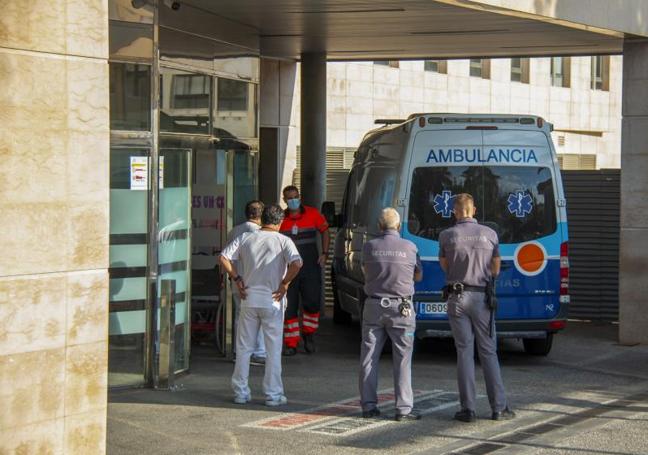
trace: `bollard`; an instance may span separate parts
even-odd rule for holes
[[[161,280],[160,306],[159,359],[159,368],[157,389],[166,390],[174,390],[175,368],[175,280]]]

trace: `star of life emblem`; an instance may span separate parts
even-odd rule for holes
[[[523,218],[532,212],[533,206],[533,202],[531,196],[527,192],[523,191],[517,191],[517,192],[509,194],[507,207],[509,212],[514,215],[518,218]]]
[[[451,218],[454,206],[454,201],[455,197],[450,190],[445,190],[440,194],[436,194],[433,200],[435,213],[439,214],[444,218]]]

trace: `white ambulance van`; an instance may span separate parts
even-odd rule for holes
[[[414,114],[404,121],[385,121],[386,125],[368,133],[357,151],[347,183],[341,211],[337,216],[331,203],[325,203],[323,210],[338,228],[332,272],[335,301],[335,321],[341,322],[360,317],[365,296],[360,260],[363,243],[378,234],[377,218],[383,207],[394,206],[402,216],[401,236],[417,244],[423,265],[425,279],[417,284],[414,298],[417,317],[417,337],[451,337],[446,304],[440,297],[445,278],[438,261],[440,232],[454,224],[452,213],[454,196],[459,193],[471,193],[475,199],[478,221],[494,229],[499,234],[502,269],[498,282],[499,308],[496,315],[498,337],[523,339],[525,349],[529,354],[546,355],[550,351],[554,334],[565,327],[569,303],[568,234],[565,199],[556,153],[550,136],[551,126],[540,117],[484,114]]]

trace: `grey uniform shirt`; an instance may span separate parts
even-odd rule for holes
[[[439,236],[439,258],[447,258],[448,266],[446,277],[446,283],[457,282],[472,286],[485,286],[491,276],[491,263],[492,259],[499,256],[499,241],[496,232],[489,227],[478,224],[475,219],[469,218],[458,222],[452,227],[441,232]]]
[[[387,230],[379,237],[366,242],[363,247],[362,256],[362,261],[365,277],[364,291],[367,296],[384,297],[411,297],[414,293],[414,277],[415,271],[421,271],[421,266],[417,248],[413,242],[401,238],[398,232],[394,230]]]

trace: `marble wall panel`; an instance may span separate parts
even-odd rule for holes
[[[66,0],[65,4],[67,5],[66,16],[66,54],[88,56],[104,58],[108,58],[108,27],[106,26],[108,19],[108,2],[104,0]]]
[[[73,59],[66,61],[65,67],[67,96],[67,130],[98,133],[109,131],[109,70],[107,62],[84,59]]]
[[[69,59],[4,51],[0,49],[0,84],[4,89],[0,91],[0,157],[3,163],[0,182],[0,209],[4,215],[0,220],[0,246],[4,253],[0,261],[0,276],[107,267],[109,166],[108,74],[106,62],[78,59]],[[60,251],[74,253],[69,258]],[[34,125],[38,125],[38,134],[34,133]]]
[[[0,47],[58,53],[65,54],[66,42],[66,29],[64,25],[66,13],[66,3],[61,1],[35,0],[9,1],[1,1],[2,11],[0,18]]]
[[[73,0],[59,1],[39,0],[1,1],[2,13],[0,17],[0,47],[52,53],[100,58],[108,58],[108,2],[101,0]]]
[[[60,348],[4,355],[0,356],[0,403],[2,403],[2,412],[0,412],[0,432],[3,436],[0,440],[0,448],[6,435],[15,432],[19,435],[23,433],[19,429],[37,422],[42,422],[62,418],[64,414],[65,347]]]
[[[66,283],[64,274],[49,274],[42,276],[38,275],[0,278],[0,355],[9,355],[42,350],[63,348],[65,344],[66,328]]]
[[[66,350],[65,401],[65,414],[70,415],[99,410],[105,408],[107,401],[107,377],[105,373],[107,369],[107,340],[94,343],[68,346]]]
[[[66,295],[67,303],[66,307],[67,315],[66,320],[67,346],[107,341],[108,333],[108,316],[106,308],[106,303],[108,299],[108,273],[104,270],[69,273],[66,278],[67,282]]]
[[[101,455],[106,453],[105,445],[106,439],[106,407],[92,412],[65,417],[65,425],[63,445],[65,454],[86,454]]]
[[[2,436],[0,439],[0,454],[33,455],[31,454],[64,455],[73,455],[91,452],[66,452],[63,445],[64,425],[64,419],[50,420],[15,428],[2,432]]]

